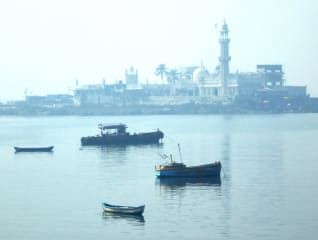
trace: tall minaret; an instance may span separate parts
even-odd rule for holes
[[[229,73],[230,71],[229,68],[229,62],[231,59],[231,57],[229,55],[229,44],[230,40],[228,34],[229,32],[227,22],[226,24],[225,19],[222,28],[220,32],[220,36],[219,40],[220,44],[220,55],[219,59],[220,65],[220,72],[222,80],[223,88],[223,94],[225,95],[229,94],[227,92]]]

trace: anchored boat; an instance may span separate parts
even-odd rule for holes
[[[55,146],[41,147],[16,147],[15,145],[14,150],[15,148],[15,152],[52,152],[54,147]]]
[[[186,166],[185,164],[181,163],[175,163],[175,162],[167,164],[161,165],[157,165],[155,168],[156,172],[156,176],[161,178],[164,177],[216,177],[220,178],[221,164],[219,161],[209,164],[200,165],[194,166]]]
[[[155,166],[156,176],[160,178],[169,177],[201,177],[199,178],[208,177],[218,178],[220,177],[221,167],[221,162],[217,161],[213,163],[193,166],[187,166],[182,162],[176,162],[172,159],[172,155],[170,155],[170,159],[167,155],[161,155],[162,158],[166,160],[170,160],[170,161],[164,164]],[[181,160],[182,159],[181,154],[180,147],[178,143],[178,145],[180,156]]]
[[[106,203],[102,203],[102,206],[105,212],[121,214],[127,214],[138,215],[142,215],[144,211],[145,207],[145,205],[137,206],[138,207],[129,206],[113,205]]]
[[[151,132],[140,133],[136,133],[132,134],[126,131],[127,126],[124,124],[113,124],[107,125],[99,124],[98,127],[100,130],[100,134],[95,136],[81,137],[81,143],[83,146],[90,145],[117,145],[140,144],[152,144],[159,143],[164,136],[163,132],[158,129],[158,130]]]

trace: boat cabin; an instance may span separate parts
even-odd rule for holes
[[[182,169],[186,168],[186,165],[184,163],[172,162],[170,163],[168,163],[160,165],[155,165],[155,170],[159,171],[162,170],[177,169]]]
[[[155,165],[155,169],[159,171],[161,170],[176,169],[186,168],[186,165],[182,162],[175,162],[172,157],[172,154],[170,154],[170,157],[165,154],[159,154],[161,158],[162,158],[166,161],[168,161],[164,164],[160,165]]]
[[[101,135],[124,135],[126,134],[126,130],[127,126],[125,124],[119,123],[121,124],[110,124],[106,125],[102,124],[99,124],[98,127],[101,131]]]

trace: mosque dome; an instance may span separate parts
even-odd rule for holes
[[[209,72],[202,66],[194,70],[193,75],[193,81],[198,83],[203,82],[208,78],[209,74]]]

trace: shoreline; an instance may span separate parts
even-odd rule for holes
[[[299,113],[318,113],[318,101],[313,103],[303,104],[295,104],[291,106],[278,105],[272,106],[255,105],[249,106],[235,103],[231,104],[193,104],[171,105],[136,105],[114,106],[91,105],[83,106],[62,106],[58,107],[25,105],[21,106],[0,106],[0,116],[103,116],[126,115],[221,115],[228,115],[235,114],[239,115],[264,114],[276,114]]]

